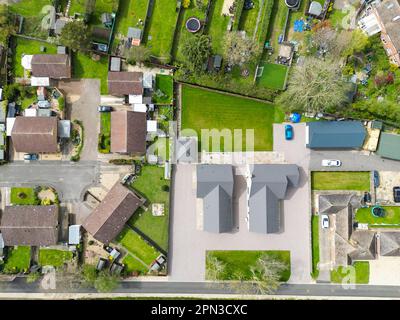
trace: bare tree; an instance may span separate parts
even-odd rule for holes
[[[249,62],[256,57],[259,52],[259,46],[256,42],[251,39],[244,36],[239,32],[230,32],[225,36],[224,49],[225,56],[231,65],[237,65],[241,66]]]
[[[270,294],[276,291],[279,287],[281,283],[280,279],[281,279],[282,272],[287,271],[288,267],[285,263],[272,257],[268,255],[264,254],[259,258],[254,266],[251,266],[250,270],[252,275],[252,280],[255,286],[257,293],[262,294]]]
[[[311,57],[305,59],[303,64],[294,68],[288,83],[288,89],[278,98],[278,102],[286,111],[314,112],[312,113],[323,112],[328,109],[333,109],[342,106],[347,100],[347,94],[349,90],[349,83],[344,80],[341,74],[341,70],[339,62],[335,60],[324,60]]]

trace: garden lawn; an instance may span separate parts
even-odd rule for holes
[[[284,116],[282,111],[273,105],[250,99],[219,93],[188,86],[183,86],[182,91],[182,129],[192,129],[196,131],[200,142],[202,129],[230,129],[233,136],[233,129],[243,129],[242,146],[244,151],[246,147],[246,129],[254,129],[254,147],[255,151],[271,151],[273,146],[273,134],[272,123],[282,123]],[[224,151],[232,151],[232,146],[223,147],[223,141],[220,148]],[[201,149],[206,149],[204,145]]]
[[[98,148],[101,153],[110,153],[111,125],[111,112],[102,112],[100,116],[100,133],[99,144]]]
[[[14,54],[13,63],[13,70],[15,77],[20,78],[24,77],[24,70],[21,64],[22,55],[31,55],[45,53],[53,54],[57,53],[57,49],[55,45],[39,41],[32,40],[26,39],[19,37],[15,38],[16,44],[16,49]],[[46,48],[46,52],[41,52],[40,49],[41,46],[43,46]]]
[[[145,212],[140,208],[131,218],[128,223],[133,226],[139,229],[156,243],[164,250],[168,252],[169,222],[169,191],[164,191],[162,186],[170,186],[170,182],[168,180],[164,180],[164,168],[156,166],[151,166],[150,165],[142,167],[140,176],[132,183],[132,187],[145,197],[149,203],[149,209]],[[153,216],[151,210],[151,203],[164,203],[164,216]]]
[[[69,11],[69,16],[73,16],[75,13],[82,14],[82,15],[85,14],[85,6],[86,0],[71,0],[71,5]]]
[[[118,5],[120,1],[118,0],[96,0],[95,2],[95,6],[94,11],[91,17],[90,22],[92,25],[95,25],[103,27],[103,25],[101,19],[101,15],[104,13],[116,13],[118,10]],[[124,2],[127,0],[124,0],[120,2]]]
[[[20,188],[14,187],[16,188],[11,188],[11,203],[14,205],[33,205],[38,204],[37,196],[33,188]],[[18,196],[21,192],[27,196],[25,198],[21,198]]]
[[[63,265],[66,262],[72,259],[73,255],[73,253],[69,251],[50,249],[40,249],[39,254],[39,261],[40,265],[44,266],[51,265],[49,266],[59,267]]]
[[[385,217],[376,217],[372,215],[371,210],[373,208],[359,208],[356,212],[355,220],[361,223],[368,223],[369,226],[376,227],[400,228],[400,207],[392,206],[383,206],[385,213]]]
[[[9,250],[4,266],[4,270],[2,270],[6,273],[12,273],[27,272],[30,266],[31,252],[31,248],[28,246],[19,246],[17,247]]]
[[[205,11],[199,9],[196,5],[195,1],[191,1],[190,8],[183,8],[183,16],[180,20],[177,28],[176,43],[177,48],[174,48],[175,60],[180,62],[184,62],[184,56],[182,50],[184,43],[190,38],[196,35],[191,33],[186,29],[186,21],[191,17],[195,17],[201,20],[205,20]]]
[[[175,29],[177,22],[178,14],[176,11],[176,1],[166,0],[156,0],[151,17],[148,22],[148,27],[146,26],[144,37],[144,41],[151,50],[152,55],[165,62],[169,62],[171,58],[171,53]]]
[[[370,172],[312,172],[312,190],[346,190],[369,191],[370,189]]]
[[[262,2],[262,0],[253,0],[254,6],[254,8],[250,10],[243,10],[240,18],[239,29],[239,30],[244,31],[245,31],[247,36],[251,38],[253,37],[256,28],[258,15],[259,15],[260,6],[260,2]]]
[[[236,280],[235,274],[239,273],[243,275],[243,280],[250,280],[251,276],[250,267],[256,263],[258,258],[265,254],[275,259],[279,260],[283,262],[287,265],[287,270],[284,271],[281,276],[281,281],[286,282],[290,277],[291,272],[290,267],[290,251],[252,251],[230,250],[224,251],[206,251],[206,261],[209,256],[217,257],[216,258],[225,264],[225,269],[219,280]],[[206,263],[207,266],[207,260]]]
[[[10,12],[14,13],[19,14],[25,17],[32,17],[39,16],[43,14],[42,11],[43,7],[47,5],[52,5],[52,1],[50,0],[21,0],[21,1],[14,3],[11,5],[9,7]]]
[[[333,9],[333,11],[329,14],[328,18],[334,28],[338,28],[340,29],[347,28],[343,23],[344,18],[348,15],[350,18],[350,15],[348,11],[342,10],[344,11],[337,9]],[[346,21],[349,25],[350,25],[350,21]]]
[[[140,18],[144,22],[146,18],[147,9],[149,1],[145,0],[137,1],[139,0],[123,0],[125,1],[120,1],[120,5],[117,17],[116,28],[116,34],[122,34],[125,36],[127,35],[129,27],[136,27],[142,29],[142,25],[138,24]]]
[[[278,64],[266,63],[262,66],[264,67],[263,71],[262,76],[258,78],[258,84],[264,86],[268,88],[274,89],[283,90],[286,82],[286,78],[288,73],[289,68],[286,66]]]
[[[219,54],[223,55],[223,50],[224,40],[228,25],[229,21],[229,17],[225,17],[221,14],[224,2],[225,1],[213,1],[209,15],[209,20],[206,28],[207,28],[206,32],[210,35],[212,43],[212,49],[214,54]]]
[[[150,266],[153,261],[159,256],[159,252],[142,239],[139,235],[127,227],[126,227],[116,239],[130,254],[138,258],[143,261],[146,265]]]
[[[271,45],[274,50],[273,54],[271,58],[273,62],[278,55],[279,51],[279,37],[281,34],[284,35],[286,30],[284,29],[287,15],[289,10],[284,1],[276,0],[275,1],[271,16],[271,20],[269,26],[269,30],[267,38],[270,40]]]
[[[319,244],[319,216],[315,215],[312,215],[312,277],[317,280],[319,273],[318,264],[320,259]]]
[[[173,77],[169,75],[165,75],[157,74],[156,77],[156,90],[160,90],[164,95],[165,96],[159,97],[153,94],[153,102],[157,104],[157,103],[162,104],[170,104],[172,103],[173,95]]]
[[[98,61],[94,61],[91,57],[80,52],[73,54],[72,64],[73,62],[73,77],[77,79],[89,78],[90,79],[100,79],[101,83],[100,90],[102,95],[107,94],[108,92],[107,78],[108,76],[108,57],[104,56]]]
[[[142,263],[130,254],[127,254],[123,259],[122,261],[125,266],[125,271],[129,272],[127,273],[137,272],[141,274],[145,274],[147,273],[149,268]]]
[[[370,269],[369,262],[362,261],[354,262],[353,266],[345,267],[340,266],[336,269],[331,271],[331,282],[336,283],[341,283],[345,284],[348,283],[365,284],[369,284],[369,279]],[[350,276],[350,268],[355,267],[355,282],[346,278]]]

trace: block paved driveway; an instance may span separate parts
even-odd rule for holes
[[[300,125],[295,131],[296,137],[301,143],[295,140],[288,142],[284,140],[283,127],[279,126],[275,131],[278,137],[274,138],[276,151],[287,151],[287,160],[291,163],[297,163],[301,168],[301,175],[300,188],[289,190],[287,200],[283,201],[284,219],[284,229],[282,233],[265,235],[248,232],[245,219],[247,198],[246,191],[246,182],[242,176],[235,176],[234,207],[235,228],[231,233],[219,234],[212,234],[196,229],[196,199],[193,178],[195,166],[181,164],[176,166],[175,177],[172,199],[173,210],[171,220],[172,225],[169,262],[170,270],[169,281],[205,281],[205,256],[207,250],[289,250],[291,254],[291,276],[289,283],[311,283],[310,217],[309,192],[307,172],[308,152],[305,148],[304,140],[299,139],[304,135],[304,126]]]

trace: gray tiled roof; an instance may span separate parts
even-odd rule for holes
[[[233,225],[232,208],[232,198],[234,181],[233,180],[233,173],[231,165],[197,165],[197,197],[203,199],[204,231],[216,233],[228,232],[232,230]]]
[[[287,164],[259,164],[253,166],[252,175],[252,181],[249,199],[249,231],[260,233],[278,233],[281,229],[281,221],[280,200],[284,200],[289,185],[293,187],[298,187],[300,177],[297,165]]]
[[[366,135],[366,131],[363,125],[360,121],[320,121],[318,122],[311,122],[307,124],[309,134],[307,147],[314,149],[348,149],[361,148],[364,142]]]
[[[381,232],[380,235],[380,255],[383,256],[400,256],[400,232]]]

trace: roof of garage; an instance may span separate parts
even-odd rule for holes
[[[380,136],[380,139],[377,152],[382,157],[396,160],[400,160],[400,135],[382,132]]]
[[[308,140],[307,147],[313,149],[350,149],[361,148],[366,137],[366,130],[360,121],[321,121],[317,122],[313,122],[307,123],[308,131]]]

